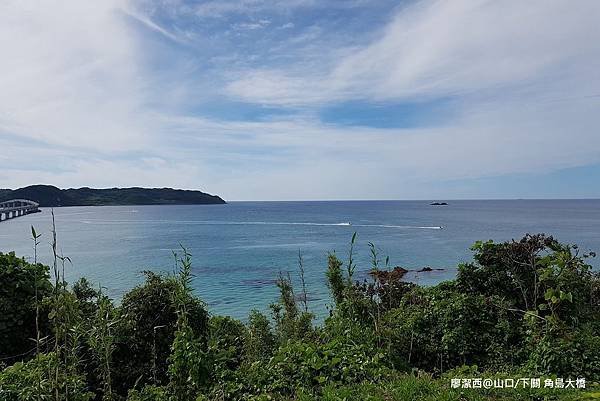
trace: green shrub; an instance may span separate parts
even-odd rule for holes
[[[95,317],[97,309],[97,302],[100,295],[100,291],[91,287],[91,283],[85,278],[80,278],[72,287],[72,291],[76,298],[83,318],[89,321]]]
[[[587,324],[575,330],[565,330],[549,332],[532,344],[532,351],[527,366],[532,371],[544,374],[554,374],[564,377],[583,377],[591,381],[600,381],[600,324],[596,322]]]
[[[93,399],[94,394],[87,390],[85,381],[83,376],[75,373],[65,371],[61,366],[57,356],[54,352],[47,354],[40,354],[35,358],[25,362],[18,362],[0,372],[0,401],[27,401],[52,400],[88,401]],[[58,371],[59,378],[53,374]]]
[[[272,313],[275,324],[275,331],[277,338],[280,343],[284,343],[289,340],[307,339],[311,337],[313,333],[312,321],[314,317],[312,313],[299,310],[297,303],[293,285],[289,274],[285,277],[281,272],[277,280],[277,285],[280,291],[279,299],[277,303],[271,304]]]
[[[246,326],[240,322],[229,317],[224,317],[219,316],[210,318],[209,325],[209,346],[208,351],[211,365],[212,375],[212,392],[215,397],[219,399],[232,399],[244,391],[244,385],[238,371],[245,359],[244,351],[245,347],[244,341],[248,336]]]
[[[341,337],[332,341],[322,344],[311,343],[298,341],[292,341],[280,348],[269,362],[267,366],[271,380],[267,388],[272,391],[283,394],[292,393],[298,389],[314,389],[318,392],[321,387],[331,384],[346,384],[370,380],[377,381],[385,375],[386,371],[383,361],[384,356],[381,351],[364,345],[350,342],[345,342]]]
[[[244,342],[247,336],[247,330],[243,323],[229,317],[215,316],[210,318],[209,323],[209,349],[214,359],[214,363],[225,369],[229,369],[233,370],[239,367],[243,361],[244,357]]]
[[[148,385],[143,387],[141,391],[135,390],[130,390],[128,394],[127,401],[169,401],[168,391],[163,387]]]
[[[598,309],[593,300],[594,290],[597,286],[598,278],[591,271],[591,266],[585,263],[585,258],[594,254],[580,256],[576,246],[563,245],[551,237],[541,234],[524,236],[520,241],[513,241],[496,244],[492,241],[483,242],[478,240],[473,247],[475,263],[460,265],[456,281],[458,290],[464,292],[481,294],[486,296],[495,295],[508,301],[514,310],[530,317],[556,325],[564,323],[574,325],[586,320],[600,318]]]
[[[124,394],[137,383],[138,385],[151,384],[165,384],[169,381],[167,376],[168,360],[175,335],[177,319],[177,308],[174,303],[173,296],[178,284],[171,278],[158,275],[147,271],[145,283],[133,289],[124,296],[119,311],[119,318],[118,323],[115,327],[115,350],[113,356],[115,370],[114,381],[120,394]],[[208,315],[203,303],[196,298],[188,297],[188,321],[193,332],[198,338],[206,340],[207,335]]]
[[[19,258],[12,252],[6,254],[0,253],[0,305],[0,354],[0,359],[9,364],[16,361],[33,357],[35,353],[36,345],[35,341],[36,335],[36,282],[37,284],[37,305],[41,307],[43,299],[52,293],[52,287],[49,278],[49,270],[46,265],[29,263],[23,258]],[[39,325],[43,337],[48,334],[48,312],[47,308],[40,308]]]
[[[276,339],[271,327],[271,324],[267,316],[255,310],[252,310],[249,315],[245,341],[245,354],[246,358],[249,362],[260,361],[266,361],[273,355],[276,345]]]
[[[496,368],[520,363],[523,338],[520,328],[511,321],[509,312],[502,307],[502,300],[496,297],[487,297],[456,292],[451,285],[441,285],[436,287],[415,290],[407,296],[402,306],[387,313],[384,317],[385,336],[392,343],[390,356],[396,366],[415,367],[429,371],[438,372],[466,364],[474,364],[485,367]]]

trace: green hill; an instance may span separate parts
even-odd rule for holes
[[[13,190],[0,189],[0,201],[12,199],[28,199],[37,202],[43,207],[74,206],[128,205],[154,205],[177,204],[226,204],[224,200],[218,196],[194,190],[186,190],[167,188],[141,188],[137,187],[125,188],[94,189],[86,187],[75,189],[61,189],[48,185],[33,185]]]

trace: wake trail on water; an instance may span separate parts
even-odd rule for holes
[[[424,226],[402,225],[380,224],[353,224],[349,222],[333,223],[307,222],[279,222],[257,221],[234,221],[230,222],[220,221],[190,221],[168,220],[85,220],[81,223],[88,224],[124,224],[147,223],[170,224],[225,225],[289,225],[312,226],[368,227],[375,228],[417,229],[442,230],[443,226]]]

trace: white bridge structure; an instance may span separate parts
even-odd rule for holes
[[[33,201],[24,199],[15,199],[1,202],[0,203],[0,222],[17,217],[32,213],[40,212],[39,208],[39,204]]]

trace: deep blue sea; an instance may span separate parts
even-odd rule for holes
[[[455,277],[457,264],[471,260],[470,244],[479,239],[509,240],[527,233],[546,232],[564,242],[577,243],[583,251],[600,251],[600,200],[491,200],[487,201],[449,201],[449,206],[432,206],[426,201],[233,202],[225,205],[67,207],[55,209],[59,250],[73,262],[66,266],[66,274],[71,282],[82,275],[103,286],[115,300],[143,279],[143,270],[173,272],[173,251],[184,245],[193,255],[194,288],[208,304],[211,312],[245,318],[252,307],[264,311],[277,297],[276,278],[279,271],[288,272],[297,280],[298,251],[303,255],[311,309],[319,316],[324,316],[329,300],[325,279],[327,253],[335,251],[341,259],[346,260],[352,234],[357,231],[356,254],[358,278],[365,277],[370,266],[368,242],[373,242],[379,250],[382,259],[389,255],[391,266],[399,265],[412,269],[430,266],[445,270],[408,274],[407,279],[427,285]],[[50,238],[51,220],[49,208],[42,212],[0,223],[0,252],[13,251],[28,258],[32,256],[31,224],[42,236],[38,252],[40,260],[48,264],[51,259]],[[597,268],[600,264],[597,258],[589,262]]]

